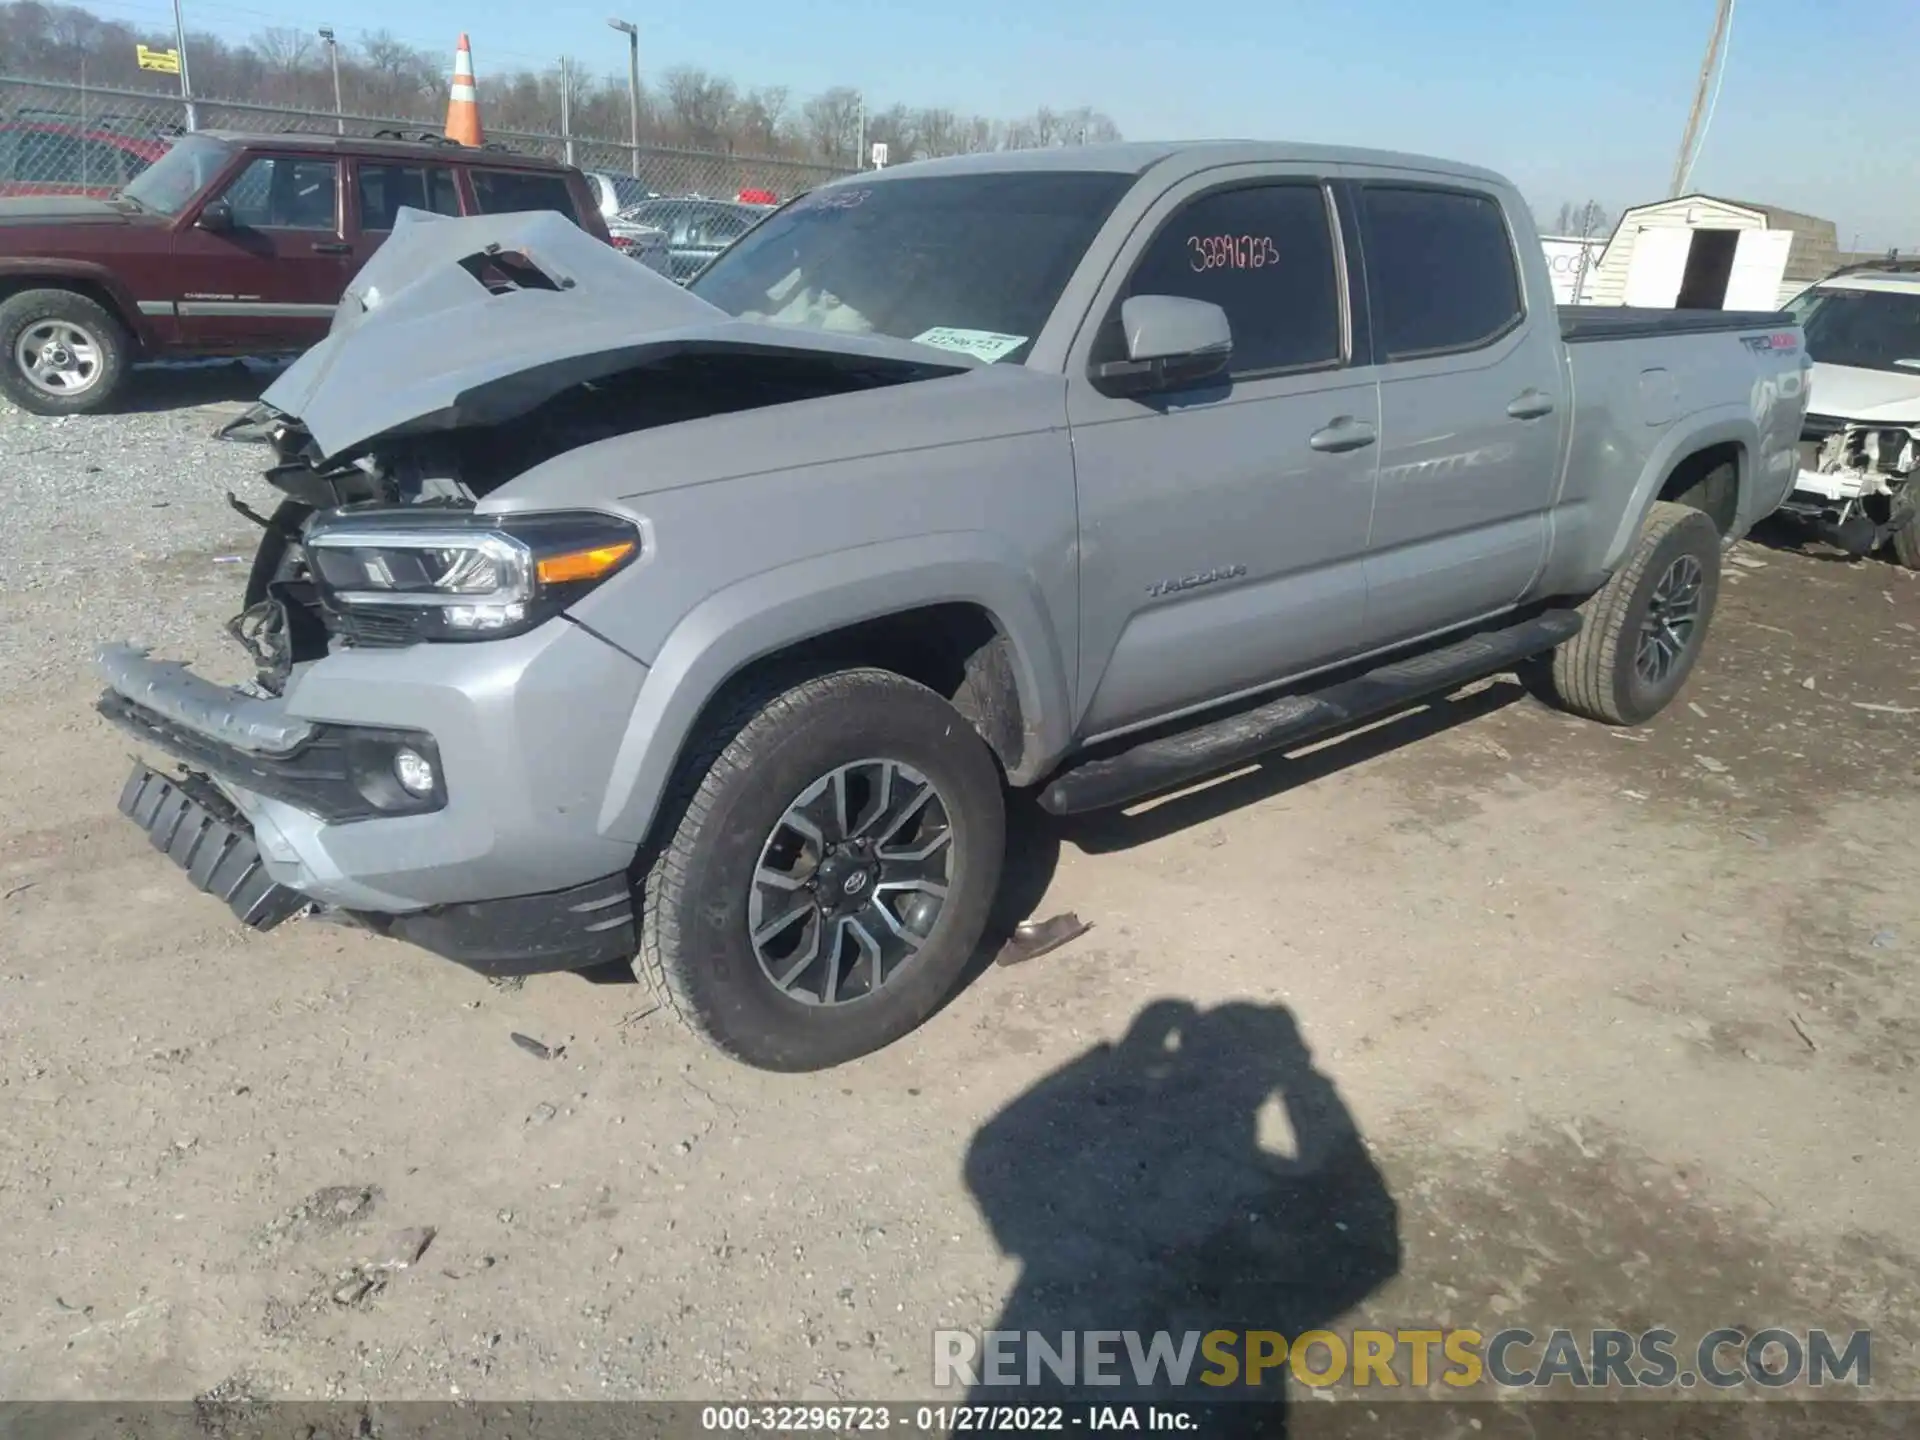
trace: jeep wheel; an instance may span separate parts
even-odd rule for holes
[[[0,305],[0,351],[5,357],[0,371],[0,390],[18,407],[37,415],[54,416],[97,412],[111,402],[121,387],[132,343],[123,325],[104,308],[85,296],[68,290],[42,289],[21,292]]]
[[[771,1071],[825,1069],[883,1047],[919,1026],[948,995],[980,942],[999,878],[1006,835],[999,771],[976,731],[940,696],[889,671],[854,669],[752,686],[696,736],[675,796],[659,823],[669,828],[645,879],[639,973],[695,1032],[738,1060]]]
[[[1638,725],[1662,711],[1678,694],[1701,651],[1717,599],[1721,549],[1719,530],[1705,513],[1681,504],[1663,501],[1654,505],[1632,557],[1581,609],[1586,622],[1579,635],[1527,670],[1524,676],[1542,697],[1578,715],[1611,724]]]

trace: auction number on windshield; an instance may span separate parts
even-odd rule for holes
[[[1271,236],[1226,234],[1188,237],[1187,244],[1191,269],[1198,273],[1221,269],[1257,269],[1278,264],[1281,256]]]

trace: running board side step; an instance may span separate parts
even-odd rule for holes
[[[1209,775],[1279,749],[1291,748],[1418,700],[1506,670],[1521,661],[1553,649],[1578,633],[1583,621],[1575,610],[1553,610],[1506,629],[1479,633],[1445,647],[1410,656],[1314,692],[1283,697],[1242,713],[1142,743],[1126,751],[1065,770],[1043,790],[1038,803],[1051,814],[1068,815],[1111,807]]]

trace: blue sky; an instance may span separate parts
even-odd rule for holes
[[[1595,197],[1613,209],[1664,195],[1712,21],[1714,0],[1252,0],[1207,4],[1138,0],[893,0],[725,0],[725,4],[600,0],[641,23],[643,72],[685,63],[726,73],[745,85],[786,84],[797,96],[851,83],[880,107],[897,100],[1009,116],[1041,104],[1095,106],[1112,115],[1129,138],[1247,137],[1352,143],[1418,150],[1488,165],[1512,176],[1549,221],[1559,202]],[[1903,77],[1920,69],[1920,3],[1910,0],[1736,0],[1726,80],[1695,172],[1693,189],[1822,214],[1838,222],[1841,245],[1920,247],[1920,112]],[[413,42],[450,47],[461,29],[471,33],[478,68],[547,64],[564,51],[594,69],[624,70],[624,44],[598,8],[547,9],[506,0],[419,0],[403,9],[374,0],[311,0],[184,0],[190,25],[240,37],[264,24],[332,24],[346,37],[383,24]],[[160,0],[120,0],[107,14]]]

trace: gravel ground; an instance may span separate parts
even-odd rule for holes
[[[258,531],[225,502],[228,491],[258,509],[279,498],[260,478],[261,449],[214,439],[212,430],[256,397],[274,373],[268,366],[223,365],[148,368],[137,376],[130,413],[57,419],[34,418],[0,401],[0,503],[6,518],[0,536],[0,686],[64,681],[85,668],[100,638],[132,638],[179,659],[239,653],[219,627],[235,609]]]
[[[240,655],[217,627],[234,610],[249,527],[223,506],[226,487],[258,499],[257,452],[206,438],[254,382],[227,372],[141,414],[53,423],[0,412],[0,734],[0,1393],[0,1399],[244,1397],[931,1399],[934,1329],[1516,1326],[1872,1327],[1876,1397],[1920,1399],[1920,1154],[1912,1143],[1920,1044],[1920,908],[1911,857],[1920,822],[1920,582],[1891,568],[1743,545],[1732,563],[1705,659],[1679,704],[1642,730],[1610,731],[1543,710],[1505,681],[1145,808],[1022,832],[1009,881],[1039,916],[1075,911],[1093,931],[1042,960],[988,971],[917,1035],[827,1075],[771,1076],[729,1064],[690,1041],[632,985],[559,974],[498,987],[403,945],[321,924],[244,934],[113,811],[129,747],[93,714],[87,652],[120,633],[224,669]]]

